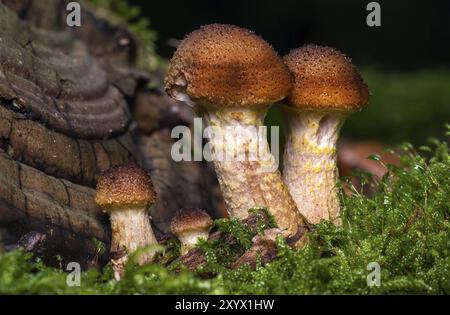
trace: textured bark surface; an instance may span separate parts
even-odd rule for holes
[[[99,174],[113,165],[133,161],[135,155],[133,141],[131,136],[128,132],[118,137],[105,140],[88,140],[71,137],[47,128],[43,124],[26,118],[24,114],[8,110],[5,104],[0,101],[0,148],[15,160],[39,169],[50,175],[93,187]]]
[[[215,184],[213,174],[205,164],[174,163],[170,156],[171,140],[169,130],[175,124],[188,124],[192,117],[191,112],[174,112],[158,90],[141,92],[147,80],[155,80],[154,85],[159,86],[160,75],[148,74],[133,67],[137,46],[134,38],[126,29],[112,26],[84,7],[82,9],[82,27],[67,27],[66,22],[66,0],[0,0],[0,225],[18,237],[32,231],[45,234],[45,243],[56,252],[85,261],[98,254],[91,238],[105,242],[109,253],[110,231],[108,218],[95,205],[93,195],[97,178],[101,172],[115,165],[130,162],[142,163],[150,172],[159,195],[157,203],[150,211],[160,237],[167,231],[168,222],[180,206],[193,206],[203,208],[218,216],[214,199]],[[134,110],[139,124],[134,123],[132,113],[134,103],[140,111]],[[137,92],[145,96],[136,99]],[[147,113],[143,120],[141,113]]]
[[[7,10],[5,6],[0,6],[0,32],[2,40],[0,44],[0,62],[2,69],[0,76],[1,98],[12,103],[11,109],[21,112],[34,120],[38,120],[53,130],[78,138],[107,138],[124,133],[128,126],[130,115],[125,99],[116,87],[110,84],[106,73],[99,64],[90,55],[85,45],[75,40],[69,27],[57,26],[53,29],[43,29],[24,22]],[[40,14],[48,9],[39,7],[32,16]],[[36,8],[31,4],[30,9]],[[33,5],[39,1],[32,1]]]
[[[0,216],[2,225],[19,234],[24,234],[29,231],[39,231],[45,234],[49,253],[54,253],[61,250],[80,261],[84,261],[91,258],[96,254],[97,250],[91,241],[94,237],[108,245],[110,237],[110,230],[106,218],[94,205],[94,189],[74,184],[65,180],[51,177],[40,171],[13,160],[4,153],[0,153]]]

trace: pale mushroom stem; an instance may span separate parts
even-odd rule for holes
[[[110,219],[112,232],[111,251],[114,252],[124,250],[128,253],[131,253],[138,249],[149,245],[158,243],[151,227],[149,219],[148,212],[146,207],[138,207],[125,210],[110,211]],[[155,254],[155,251],[148,251],[139,258],[139,263],[142,264],[151,261]]]
[[[255,207],[266,207],[273,216],[278,226],[284,230],[286,236],[291,236],[297,233],[299,226],[306,224],[298,210],[282,179],[278,166],[273,156],[270,152],[267,140],[267,133],[260,129],[264,125],[263,121],[266,113],[266,108],[257,110],[253,109],[238,109],[229,107],[217,109],[210,106],[204,116],[209,126],[213,127],[213,133],[209,141],[216,171],[219,182],[230,216],[242,219],[248,217],[248,209]]]
[[[326,113],[302,111],[286,108],[285,113],[288,124],[288,136],[285,149],[283,171],[283,179],[302,214],[312,223],[319,223],[322,218],[338,223],[340,206],[337,193],[336,182],[338,177],[336,145],[340,130],[346,116],[340,113]]]
[[[200,231],[194,231],[190,232],[186,232],[179,235],[178,236],[179,239],[181,244],[181,255],[184,255],[188,253],[198,242],[200,238],[207,240],[209,236],[209,231],[202,232]]]

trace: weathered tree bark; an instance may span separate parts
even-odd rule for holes
[[[97,239],[108,245],[110,238],[109,226],[103,215],[96,207],[91,207],[94,203],[94,189],[77,185],[65,180],[48,176],[40,171],[13,160],[4,153],[0,153],[0,197],[0,211],[1,225],[22,234],[28,231],[39,231],[45,234],[49,253],[56,253],[60,250],[70,258],[80,258],[76,261],[84,262],[94,256],[97,250],[91,238]]]
[[[128,132],[124,135],[106,140],[88,140],[70,137],[62,133],[55,132],[47,128],[39,122],[27,119],[25,115],[8,109],[9,106],[0,100],[0,121],[0,148],[15,160],[41,170],[50,175],[93,187],[100,172],[109,168],[113,165],[133,161],[135,156],[133,140]]]
[[[74,39],[71,33],[62,29],[50,30],[38,29],[20,20],[3,6],[0,10],[1,17],[0,22],[1,37],[0,48],[0,62],[2,66],[2,71],[0,75],[1,98],[12,103],[12,109],[23,113],[34,120],[38,120],[50,128],[73,137],[95,139],[110,137],[125,133],[128,126],[130,115],[125,99],[118,89],[110,84],[106,73],[88,52],[85,45]]]
[[[136,41],[126,29],[112,26],[105,20],[97,18],[94,13],[83,7],[82,27],[67,27],[66,22],[65,0],[0,0],[0,225],[20,237],[30,231],[45,234],[46,247],[53,247],[48,253],[58,253],[86,262],[98,253],[91,239],[96,238],[109,246],[110,232],[108,219],[95,205],[93,197],[95,184],[100,173],[115,165],[127,162],[138,162],[147,168],[154,179],[159,198],[151,213],[160,236],[167,232],[168,221],[181,205],[201,207],[217,216],[211,191],[216,191],[213,173],[204,164],[174,163],[169,155],[171,146],[170,129],[174,124],[189,124],[193,114],[176,112],[166,109],[167,99],[158,91],[141,91],[147,80],[160,80],[157,76],[135,69],[133,65],[136,57]],[[134,124],[130,110],[138,94],[145,96],[139,99],[139,108],[151,111],[144,123]],[[146,123],[154,127],[147,128]]]

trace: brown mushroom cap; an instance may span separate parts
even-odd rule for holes
[[[150,177],[145,170],[134,164],[125,164],[123,165],[114,166],[102,174],[98,181],[95,199],[97,205],[105,210],[127,206],[147,206],[154,203],[156,199],[156,194]]]
[[[206,102],[223,106],[254,106],[270,104],[284,98],[292,88],[292,76],[280,57],[267,42],[249,30],[232,25],[212,24],[200,28],[191,33],[182,41],[172,59],[165,80],[165,88],[168,94],[175,98],[180,89],[188,95],[190,99],[199,102]]]
[[[190,232],[208,230],[213,226],[213,221],[209,215],[204,211],[197,208],[184,208],[179,210],[173,218],[171,222],[171,230],[173,234],[178,235],[183,233]]]
[[[333,48],[320,46],[312,44],[309,44],[294,50],[284,57],[284,61],[295,77],[294,88],[288,97],[288,101],[291,106],[307,110],[323,110],[352,111],[360,108],[367,104],[369,96],[369,91],[358,70],[344,54]]]

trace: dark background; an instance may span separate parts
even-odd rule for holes
[[[166,44],[169,38],[181,39],[189,32],[204,24],[215,23],[224,23],[233,24],[251,29],[269,41],[282,55],[303,44],[309,42],[336,47],[351,56],[358,65],[374,64],[389,68],[402,69],[412,69],[450,63],[450,0],[421,1],[413,0],[380,0],[382,27],[369,27],[366,23],[366,7],[370,0],[234,0],[155,1],[133,0],[129,2],[141,6],[144,15],[150,18],[153,27],[158,33],[158,53],[169,58],[174,50]]]
[[[445,131],[444,123],[450,123],[450,0],[383,0],[377,1],[381,6],[381,27],[369,27],[365,21],[369,12],[366,8],[370,0],[212,0],[173,1],[165,0],[128,0],[142,9],[142,16],[150,19],[151,27],[157,34],[156,51],[164,58],[169,59],[175,50],[174,39],[181,40],[185,35],[203,25],[213,23],[228,23],[251,29],[268,41],[282,55],[306,43],[313,43],[335,47],[351,57],[361,72],[372,94],[368,107],[361,112],[351,115],[344,126],[343,135],[346,139],[361,140],[376,140],[392,147],[406,140],[417,145],[424,144],[430,137],[443,138]],[[283,126],[283,120],[275,108],[268,115],[267,124]]]

